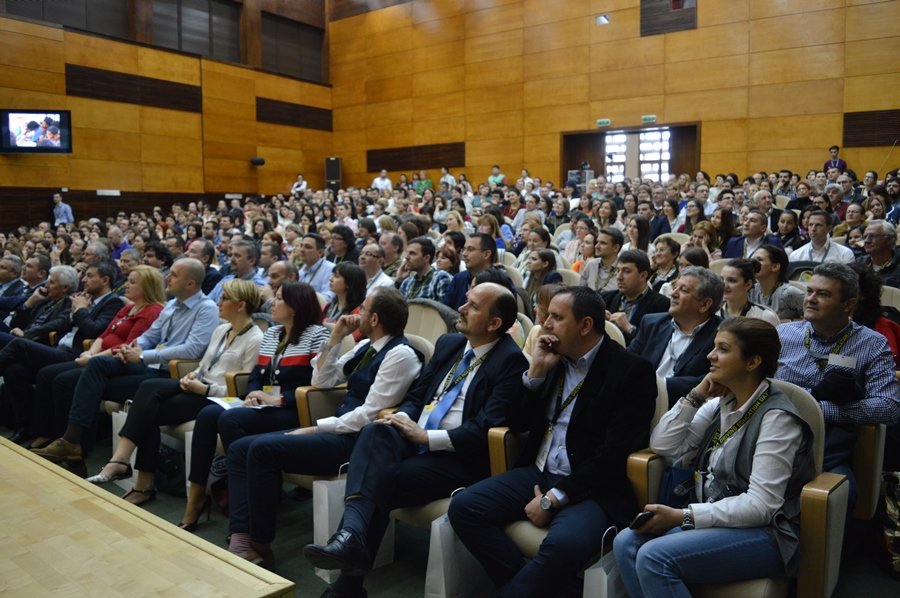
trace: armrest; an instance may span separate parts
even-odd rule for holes
[[[227,372],[225,378],[228,396],[240,397],[246,394],[246,390],[250,377],[250,372]]]
[[[527,432],[521,433],[512,432],[509,427],[493,427],[488,430],[488,444],[491,474],[496,475],[503,473],[511,469],[517,460],[523,448],[524,443],[527,438]]]
[[[849,485],[846,476],[824,472],[805,485],[801,492],[800,565],[797,581],[797,598],[811,598],[831,595],[835,587],[840,569],[840,561],[846,516]]]
[[[95,339],[85,339],[84,338],[82,347],[84,351],[86,351],[90,349]]]
[[[169,374],[170,378],[177,380],[188,374],[190,372],[197,368],[200,362],[199,360],[171,360],[168,362]]]
[[[50,331],[48,335],[48,345],[52,347],[57,346],[58,342],[59,336],[57,331]]]
[[[648,448],[629,455],[626,465],[626,474],[631,483],[636,498],[640,506],[651,503],[657,500],[659,481],[656,476],[661,476],[665,468],[665,460]]]
[[[880,495],[886,434],[886,427],[882,424],[864,424],[856,426],[857,438],[854,450],[854,456],[853,471],[856,478],[857,494],[857,500],[852,516],[857,519],[869,520],[874,516]]]
[[[331,389],[320,389],[312,386],[298,387],[295,393],[296,404],[300,426],[305,427],[313,426],[318,419],[334,415],[346,392],[346,386],[342,385]]]
[[[397,409],[395,405],[394,407],[390,407],[382,409],[379,411],[378,416],[379,419],[383,418],[388,415],[391,414],[395,413]]]

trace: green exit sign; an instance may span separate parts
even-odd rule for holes
[[[607,127],[611,125],[611,119],[607,118],[603,118],[605,119],[597,119],[596,122],[596,126],[599,127]]]
[[[655,123],[657,119],[656,115],[642,115],[641,120],[642,124],[646,124]]]

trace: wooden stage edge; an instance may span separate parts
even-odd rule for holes
[[[252,564],[141,509],[0,437],[0,595],[17,596],[59,595],[130,596],[168,595],[266,597],[293,596],[294,583]]]

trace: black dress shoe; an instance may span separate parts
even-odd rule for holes
[[[306,545],[303,549],[304,556],[318,568],[329,570],[339,569],[344,574],[359,576],[364,575],[370,568],[371,560],[367,549],[360,539],[348,530],[341,529],[331,537],[328,543],[324,546],[313,544]]]
[[[7,438],[11,441],[16,444],[21,445],[30,440],[29,436],[24,428],[20,428],[15,431],[12,435]]]
[[[359,593],[351,595],[340,594],[334,590],[332,586],[329,586],[323,593],[320,598],[367,598],[367,593],[365,589],[361,589]]]

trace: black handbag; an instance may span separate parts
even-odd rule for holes
[[[186,497],[186,490],[185,455],[165,445],[161,445],[158,459],[157,468],[155,475],[155,483],[158,490],[167,494],[179,497]]]

